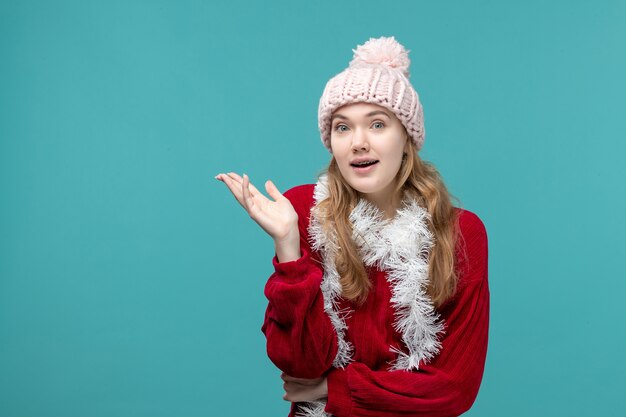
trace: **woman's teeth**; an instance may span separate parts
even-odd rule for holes
[[[369,162],[358,163],[350,164],[353,166],[359,167],[363,167],[371,165],[378,162],[379,161],[367,161]]]

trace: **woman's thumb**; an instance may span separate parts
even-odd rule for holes
[[[279,190],[277,188],[271,180],[268,180],[265,184],[268,194],[277,201],[279,199],[283,197]]]

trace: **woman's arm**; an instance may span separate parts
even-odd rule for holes
[[[274,239],[276,254],[272,260],[275,270],[265,286],[265,294],[269,301],[262,330],[267,338],[267,350],[270,358],[278,368],[295,377],[310,378],[320,377],[330,367],[336,351],[336,338],[329,319],[324,311],[324,302],[320,287],[323,272],[310,256],[311,251],[306,228],[312,196],[311,190],[304,186],[295,187],[282,194],[270,180],[265,183],[266,191],[274,200],[270,200],[251,184],[247,175],[241,176],[233,172],[226,174],[218,174],[215,178],[223,182],[252,219]]]
[[[335,332],[330,320],[324,309],[324,301],[320,286],[323,276],[323,271],[320,265],[313,259],[306,228],[310,208],[308,203],[302,201],[307,195],[305,189],[301,186],[290,189],[284,194],[291,202],[299,216],[298,224],[300,235],[300,253],[297,259],[279,263],[278,253],[272,260],[274,271],[265,285],[265,295],[269,301],[261,331],[266,335],[268,356],[277,367],[290,376],[300,378],[318,378],[330,369],[337,352],[337,341]]]

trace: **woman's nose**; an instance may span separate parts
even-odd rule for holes
[[[367,149],[369,145],[368,142],[367,133],[362,129],[355,129],[355,130],[352,136],[352,146],[353,150],[356,150]]]

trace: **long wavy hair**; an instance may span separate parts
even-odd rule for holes
[[[435,244],[429,254],[429,285],[427,292],[436,308],[441,305],[455,293],[458,279],[455,269],[455,247],[458,234],[458,220],[451,200],[459,201],[455,196],[451,195],[433,164],[421,159],[416,151],[414,142],[408,139],[408,151],[395,178],[395,193],[409,192],[430,215],[428,226],[434,237]],[[325,231],[333,228],[338,240],[339,250],[335,261],[342,288],[342,297],[360,304],[364,302],[372,285],[364,264],[358,253],[356,245],[352,238],[352,225],[348,217],[360,198],[359,193],[348,184],[340,173],[336,160],[333,155],[328,167],[317,175],[327,174],[329,197],[319,203],[320,222]]]

